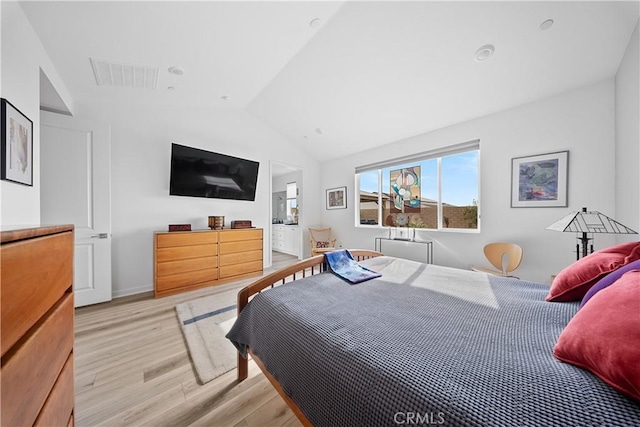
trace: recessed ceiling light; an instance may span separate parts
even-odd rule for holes
[[[168,72],[174,75],[181,76],[185,74],[185,69],[181,67],[173,66],[168,69]]]
[[[479,48],[475,53],[475,60],[479,62],[483,61],[489,58],[494,53],[495,49],[494,45],[488,44]]]
[[[547,19],[540,24],[540,29],[542,30],[546,30],[550,28],[554,23],[553,19]]]
[[[321,19],[316,17],[317,18],[313,18],[309,23],[309,26],[313,29],[315,29],[319,27],[321,23]]]

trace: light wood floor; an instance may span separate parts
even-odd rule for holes
[[[143,426],[179,426],[196,425],[219,426],[294,426],[300,423],[254,363],[249,364],[249,378],[241,383],[236,382],[236,369],[204,385],[197,384],[174,307],[178,303],[244,286],[256,278],[154,300],[152,293],[122,298],[106,303],[77,309],[75,327],[76,425],[81,426]],[[273,267],[267,273],[298,260],[294,257],[274,252]]]

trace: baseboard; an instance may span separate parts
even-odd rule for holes
[[[134,295],[147,292],[153,292],[153,285],[147,285],[149,286],[144,286],[122,290],[112,291],[112,298],[117,298]]]

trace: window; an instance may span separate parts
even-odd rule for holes
[[[286,195],[287,199],[295,199],[297,196],[297,184],[296,182],[286,183]]]
[[[410,227],[437,230],[451,229],[460,230],[479,230],[478,202],[479,198],[479,140],[443,149],[356,168],[356,185],[359,190],[359,205],[356,211],[358,217],[356,223],[362,226],[398,227]]]
[[[298,214],[297,197],[298,191],[296,182],[286,183],[286,191],[287,203],[286,207],[287,211],[287,220],[297,224],[298,220]]]

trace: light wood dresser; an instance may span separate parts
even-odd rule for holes
[[[156,297],[161,297],[204,287],[211,286],[262,274],[263,268],[263,229],[231,229],[176,232],[155,232],[154,237],[154,288]]]
[[[0,297],[1,315],[0,324],[1,370],[0,374],[1,400],[0,424],[4,426],[72,426],[74,422],[74,375],[73,356],[74,334],[73,269],[74,234],[73,225],[26,228],[0,232],[1,247],[0,258],[1,268]]]

